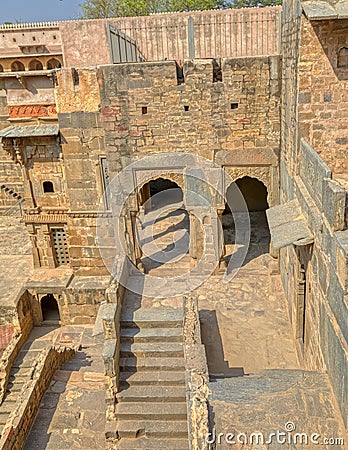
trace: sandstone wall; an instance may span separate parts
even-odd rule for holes
[[[348,47],[348,20],[324,21],[311,22],[303,16],[301,22],[301,35],[298,73],[299,79],[299,107],[298,114],[300,136],[306,139],[315,149],[329,166],[335,174],[347,173],[348,169],[348,68],[338,68],[338,54],[342,47]]]
[[[268,188],[270,204],[276,204],[278,193],[279,120],[280,87],[279,72],[279,58],[275,56],[223,59],[220,66],[215,60],[205,60],[185,61],[182,73],[174,62],[141,63],[110,65],[95,69],[77,69],[79,84],[68,69],[64,69],[58,74],[57,103],[67,184],[71,210],[68,221],[70,240],[71,263],[74,269],[84,266],[91,274],[103,266],[95,240],[95,228],[97,211],[103,188],[101,173],[101,158],[106,156],[110,178],[115,175],[132,161],[150,154],[168,152],[187,152],[199,155],[226,167],[231,176],[238,178],[247,175],[262,179]],[[148,178],[159,177],[160,167],[155,173],[148,174]]]
[[[282,97],[281,120],[281,147],[280,170],[280,196],[282,201],[293,197],[292,174],[296,172],[298,131],[297,122],[297,113],[298,69],[300,25],[302,11],[299,0],[286,0],[283,5],[282,30]]]
[[[24,196],[24,190],[22,174],[19,164],[15,164],[7,152],[3,148],[0,144],[0,172],[1,176],[0,183],[0,211],[5,212],[14,207],[18,204],[18,198]],[[0,80],[0,86],[1,90],[0,97],[0,129],[6,128],[8,125],[7,118],[8,120],[8,107],[4,82]]]
[[[180,64],[189,57],[188,40],[188,20],[190,16],[193,20],[195,54],[195,58],[213,58],[243,56],[270,55],[279,54],[279,17],[281,9],[277,6],[267,8],[249,8],[234,10],[198,11],[183,13],[157,14],[149,16],[105,19],[84,21],[60,22],[59,29],[61,34],[65,66],[79,66],[101,64],[107,64],[111,62],[106,27],[107,22],[116,27],[136,41],[143,57],[149,61],[175,60]]]
[[[20,49],[24,46],[43,46],[52,53],[61,50],[61,38],[57,21],[50,23],[15,24],[0,25],[0,59],[5,57],[16,56],[22,56],[26,53]]]

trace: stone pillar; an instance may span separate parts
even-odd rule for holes
[[[189,211],[189,216],[190,230],[189,228],[190,240],[189,253],[192,258],[194,259],[198,259],[198,252],[197,243],[198,239],[197,226],[197,222],[198,220],[193,213]]]
[[[217,269],[225,270],[227,268],[227,264],[224,258],[226,255],[226,249],[225,245],[224,236],[222,225],[222,219],[223,211],[225,211],[221,209],[217,211],[218,218],[220,222],[220,227],[218,223],[218,227],[217,230],[219,231],[218,236],[218,241],[217,245],[219,250],[221,248],[222,250],[220,255],[219,266]]]
[[[151,210],[151,195],[150,188],[150,184],[149,182],[145,184],[142,189],[142,205],[144,205],[147,201],[146,208],[144,206],[144,211],[145,213]]]
[[[53,247],[52,244],[51,233],[50,228],[48,224],[44,225],[43,226],[43,230],[44,240],[45,246],[44,251],[46,255],[47,259],[47,264],[49,268],[55,268],[56,266]]]
[[[36,231],[33,225],[29,225],[27,224],[26,226],[29,234],[32,246],[33,261],[34,267],[35,268],[37,268],[41,266],[41,264],[39,252],[37,242],[37,238]]]
[[[139,269],[143,269],[143,266],[141,260],[142,255],[142,251],[138,241],[137,224],[137,216],[138,212],[136,211],[132,211],[130,212],[131,218],[132,240],[133,241],[134,261],[137,266]]]

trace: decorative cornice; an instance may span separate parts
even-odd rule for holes
[[[112,212],[110,211],[68,211],[66,215],[72,218],[104,218],[112,217]]]
[[[67,215],[65,214],[25,214],[23,218],[24,222],[27,223],[37,223],[41,224],[52,223],[66,223],[67,221]]]

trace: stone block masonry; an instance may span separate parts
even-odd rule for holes
[[[348,20],[341,20],[337,21],[331,20],[312,22],[301,16],[301,39],[299,49],[299,94],[298,115],[300,136],[306,139],[315,149],[322,158],[330,167],[334,174],[347,173],[348,167],[348,69],[338,65],[339,50],[348,46]]]
[[[221,164],[221,152],[228,154],[228,166],[238,166],[237,177],[259,175],[266,181],[271,201],[277,198],[278,177],[276,168],[279,154],[280,100],[279,58],[275,56],[222,59],[220,64],[213,59],[185,61],[182,70],[173,61],[109,65],[96,68],[78,69],[74,79],[71,69],[62,69],[57,75],[56,97],[70,209],[68,217],[70,263],[74,269],[92,275],[100,274],[103,264],[95,241],[97,209],[104,189],[101,159],[106,158],[110,178],[114,176],[131,162],[150,154],[171,152],[187,152],[201,156]]]

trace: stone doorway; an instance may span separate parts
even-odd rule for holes
[[[60,320],[60,316],[58,304],[53,294],[48,294],[41,298],[41,307],[43,322],[43,324],[59,324]]]
[[[244,198],[248,210],[250,222],[250,232],[251,230],[249,249],[244,264],[261,255],[269,252],[271,238],[266,215],[266,211],[269,207],[267,198],[268,194],[266,186],[258,179],[246,176],[239,179],[235,182]],[[227,201],[225,209],[222,216],[222,223],[224,235],[225,253],[225,261],[227,264],[234,250],[235,238],[235,226],[232,213],[228,204],[232,205],[234,214],[243,213],[243,206],[236,198],[232,185],[230,185],[226,193]]]
[[[173,204],[182,204],[183,200],[183,192],[179,185],[173,181],[169,179],[165,178],[157,178],[159,179],[152,180],[148,182],[141,188],[140,193],[140,205],[144,206],[145,212],[149,212],[149,211]]]
[[[189,215],[183,206],[184,198],[183,190],[174,181],[164,178],[157,178],[146,183],[140,191],[140,202],[141,208],[138,216],[140,227],[138,227],[138,232],[141,254],[141,266],[146,273],[151,273],[162,277],[172,276],[174,271],[179,268],[188,271],[190,267],[189,244],[189,236],[190,226]]]

